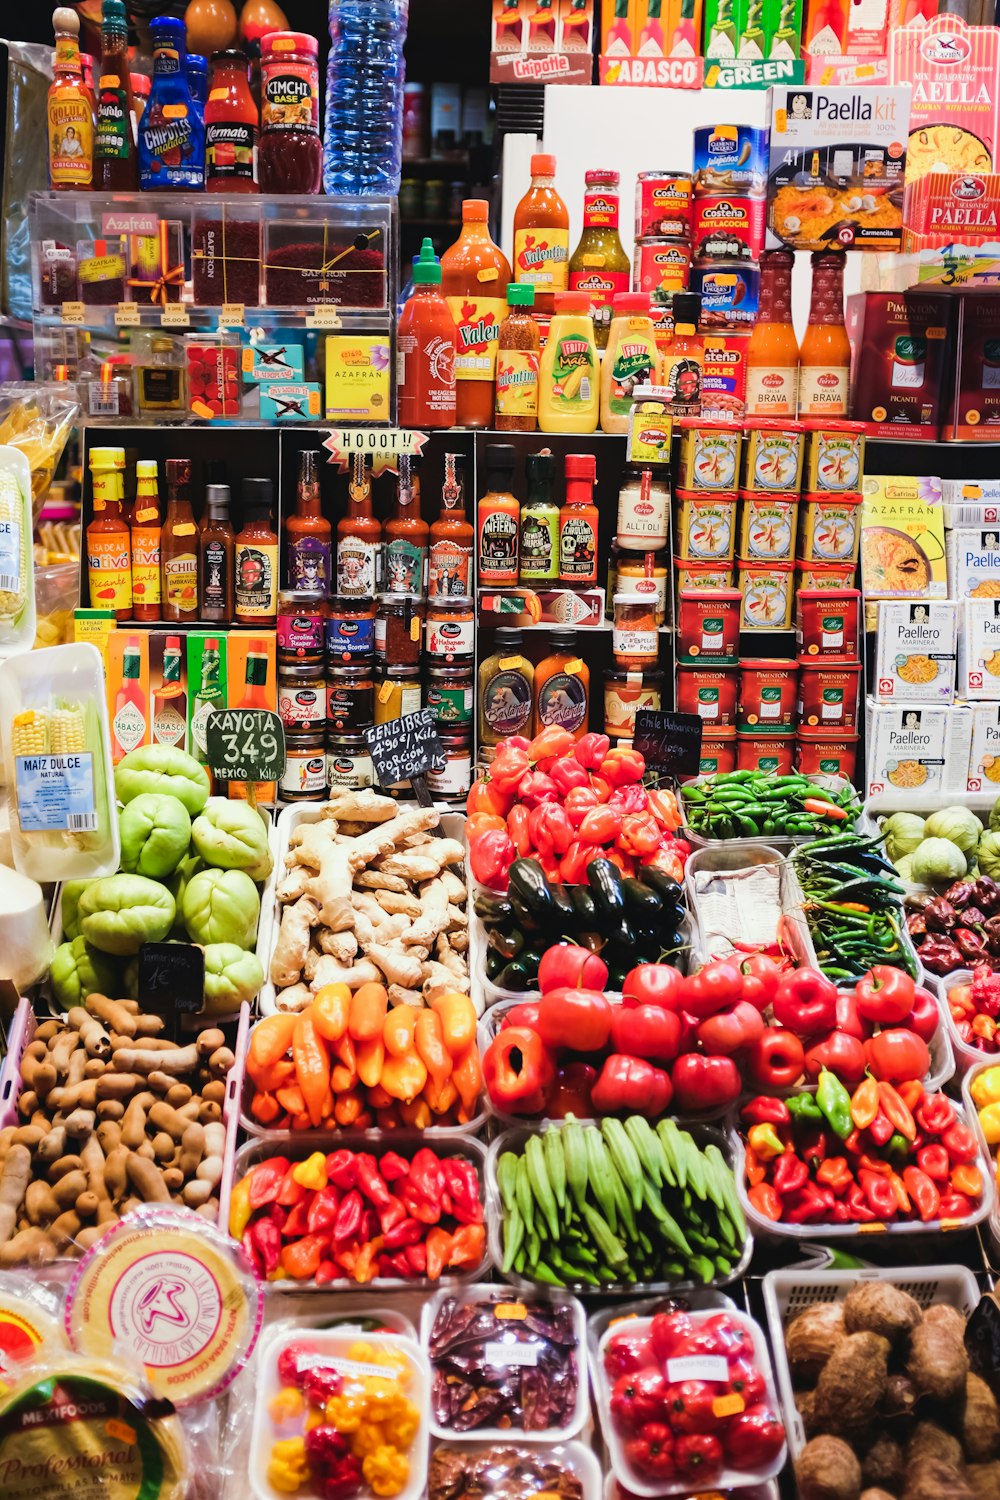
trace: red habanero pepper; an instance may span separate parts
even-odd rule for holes
[[[868,1205],[863,1190],[857,1182],[853,1182],[848,1188],[845,1197],[851,1221],[861,1223],[876,1221],[876,1215]]]
[[[293,1168],[289,1167],[281,1186],[276,1202],[283,1207],[290,1208],[302,1200],[309,1190],[294,1177]]]
[[[674,1460],[677,1476],[685,1480],[697,1481],[699,1487],[712,1481],[722,1472],[724,1455],[721,1442],[712,1434],[684,1434],[677,1439],[674,1449]]]
[[[544,857],[561,856],[566,853],[574,838],[574,828],[563,807],[553,802],[546,802],[530,810],[528,817],[528,832],[535,849]]]
[[[575,756],[571,754],[556,759],[549,772],[559,792],[564,798],[572,789],[589,789],[589,778],[586,770]]]
[[[572,755],[587,772],[599,770],[611,747],[609,736],[594,732],[588,732],[577,740],[572,750]]]
[[[389,1185],[409,1177],[410,1163],[397,1152],[391,1150],[384,1153],[381,1157],[379,1167],[383,1178]],[[330,1157],[327,1161],[328,1175],[332,1177],[330,1170]]]
[[[496,889],[506,889],[508,871],[516,855],[515,847],[509,835],[491,828],[473,837],[469,849],[469,863],[473,875],[480,883]]]
[[[546,725],[530,742],[527,753],[533,765],[546,759],[563,757],[572,754],[576,742],[568,731],[557,725]]]
[[[938,1188],[926,1172],[917,1167],[909,1166],[903,1170],[903,1183],[921,1220],[925,1222],[938,1218],[940,1206],[940,1196]]]
[[[282,1227],[282,1233],[285,1239],[293,1239],[303,1236],[309,1232],[308,1216],[311,1205],[311,1194],[295,1205],[289,1211]]]
[[[767,1184],[762,1182],[750,1187],[748,1194],[748,1200],[755,1210],[773,1222],[780,1222],[782,1218],[782,1208],[781,1201],[773,1188]]]
[[[783,1201],[783,1221],[796,1224],[816,1222],[825,1218],[832,1207],[833,1199],[831,1192],[829,1209],[823,1190],[814,1182],[808,1181],[795,1193],[791,1194]]]
[[[652,815],[646,812],[626,812],[622,819],[621,830],[618,836],[618,847],[630,854],[641,855],[651,854],[659,848],[661,836],[660,829]]]
[[[966,1195],[956,1192],[941,1195],[939,1207],[939,1214],[942,1220],[959,1220],[967,1217],[973,1212],[975,1205]]]
[[[250,1177],[249,1201],[252,1210],[277,1201],[283,1184],[291,1165],[287,1157],[275,1156],[253,1166]]]
[[[422,1243],[405,1247],[403,1251],[409,1270],[409,1276],[425,1276],[427,1268],[427,1257],[426,1246]]]
[[[632,783],[628,785],[616,787],[611,793],[607,800],[608,805],[622,814],[649,813],[649,798],[646,788],[640,783]],[[661,837],[661,830],[657,824],[657,848]]]
[[[917,1153],[917,1167],[934,1182],[947,1183],[950,1175],[950,1163],[946,1149],[939,1142],[921,1147]]]
[[[826,1158],[818,1167],[816,1171],[816,1179],[819,1184],[829,1188],[837,1195],[844,1193],[854,1180],[847,1161],[845,1157]]]
[[[413,1217],[407,1216],[382,1235],[383,1249],[389,1253],[422,1242],[426,1231],[426,1226]]]
[[[965,1164],[975,1162],[979,1153],[977,1138],[969,1127],[956,1120],[941,1136],[941,1142],[952,1162]]]
[[[713,1410],[713,1404],[717,1393],[715,1383],[694,1379],[669,1385],[665,1395],[665,1399],[670,1425],[676,1433],[711,1432],[718,1424],[718,1419]]]
[[[282,1245],[282,1235],[276,1224],[266,1217],[253,1221],[247,1228],[242,1239],[243,1249],[261,1276],[268,1276],[278,1267]]]
[[[381,1175],[374,1155],[367,1153],[358,1153],[357,1158],[358,1165],[357,1184],[364,1196],[377,1208],[382,1209],[388,1207],[390,1200],[389,1188]]]
[[[894,1129],[911,1142],[916,1138],[916,1124],[910,1111],[892,1084],[883,1080],[878,1083],[878,1097],[880,1106]]]
[[[440,1162],[451,1200],[453,1216],[462,1224],[482,1222],[483,1217],[479,1180],[472,1162],[460,1157],[447,1157]]]
[[[793,1150],[786,1150],[777,1159],[772,1177],[772,1184],[781,1197],[800,1192],[809,1179],[809,1170],[805,1162],[798,1158]]]
[[[578,829],[584,818],[589,812],[601,805],[592,789],[587,787],[575,787],[568,792],[564,798],[563,807],[573,827]]]
[[[649,1337],[656,1360],[661,1364],[678,1351],[682,1342],[694,1334],[695,1328],[689,1316],[683,1312],[654,1314],[649,1329]],[[642,1358],[640,1363],[631,1368],[643,1368],[651,1362],[648,1358]],[[630,1373],[626,1368],[619,1373]]]
[[[514,795],[524,776],[531,770],[531,763],[527,754],[506,744],[499,749],[489,769],[489,782],[502,795]]]
[[[584,843],[603,845],[611,842],[618,837],[622,826],[622,814],[608,805],[603,804],[585,814],[578,830],[578,837]]]
[[[667,1408],[670,1388],[665,1377],[655,1365],[649,1365],[642,1370],[625,1373],[614,1382],[609,1399],[609,1409],[617,1431],[633,1434],[647,1422],[657,1420],[664,1415]]]
[[[895,1217],[898,1209],[896,1197],[888,1177],[864,1168],[859,1168],[858,1180],[864,1194],[866,1201],[878,1220],[889,1221]]]
[[[533,851],[533,846],[529,828],[529,821],[531,814],[528,808],[518,803],[511,810],[506,819],[506,829],[519,857],[529,856]]]
[[[971,1199],[978,1199],[982,1196],[983,1186],[983,1179],[982,1174],[976,1166],[968,1164],[958,1164],[951,1173],[950,1185],[954,1191],[963,1194]]]
[[[855,998],[860,1015],[871,1022],[884,1026],[895,1026],[906,1020],[913,1008],[915,988],[913,979],[902,970],[886,965],[877,965],[865,974],[855,987]]]
[[[788,1125],[791,1118],[787,1105],[783,1099],[759,1094],[742,1106],[740,1113],[743,1120],[748,1124],[769,1123],[777,1125]]]
[[[626,1461],[647,1480],[668,1482],[674,1477],[673,1444],[674,1440],[670,1427],[660,1422],[651,1422],[643,1425],[635,1436],[627,1440],[625,1447]]]
[[[867,1131],[875,1145],[880,1148],[886,1145],[894,1132],[893,1127],[886,1114],[879,1108]]]
[[[342,1148],[326,1156],[326,1170],[328,1181],[341,1190],[349,1190],[355,1187],[357,1182],[358,1166],[356,1153],[346,1148]]]
[[[938,1093],[926,1095],[923,1102],[916,1111],[916,1121],[921,1131],[929,1135],[942,1135],[955,1121],[954,1110],[945,1095]]]
[[[378,1212],[379,1231],[383,1236],[390,1231],[406,1217],[406,1211],[401,1201],[390,1193],[387,1205]]]
[[[544,772],[535,770],[527,772],[519,784],[517,791],[518,798],[530,808],[539,806],[546,802],[560,802],[560,795],[551,777]]]
[[[307,1228],[309,1233],[331,1229],[335,1222],[339,1206],[340,1196],[336,1188],[329,1184],[315,1195],[307,1210]]]
[[[641,781],[646,769],[644,758],[635,748],[618,746],[610,750],[599,767],[599,773],[613,787],[622,786]]]

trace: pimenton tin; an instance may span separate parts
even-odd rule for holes
[[[837,657],[856,660],[859,654],[861,592],[855,588],[840,591],[826,590],[801,590],[795,597],[795,628],[800,655],[806,657]]]
[[[857,561],[860,542],[861,500],[859,496],[808,492],[802,495],[798,550],[802,562],[851,564],[852,570]]]
[[[744,469],[742,488],[748,491],[791,493],[798,495],[803,464],[804,440],[804,424],[790,419],[751,417],[743,423],[747,436],[744,453]]]
[[[735,494],[708,494],[704,491],[690,491],[678,490],[678,555],[685,560],[713,560],[732,559],[735,554],[735,529],[737,500]]]
[[[735,662],[738,653],[741,594],[737,588],[693,589],[681,588],[678,595],[678,625],[677,648],[679,658],[685,661],[696,659],[700,662]]]
[[[795,661],[782,658],[741,658],[739,663],[741,675],[738,718],[738,726],[741,730],[754,729],[757,733],[789,729],[793,726],[796,708],[798,667]]]
[[[842,729],[852,731],[857,730],[861,671],[861,663],[825,661],[802,658],[799,663],[799,673],[797,706],[800,728]]]
[[[635,239],[640,240],[652,237],[687,238],[691,230],[693,178],[691,173],[681,172],[647,171],[638,174],[635,203]]]
[[[726,493],[735,491],[739,484],[742,431],[741,423],[730,420],[705,420],[699,417],[682,417],[678,423],[681,436],[677,483],[680,490],[697,490]]]
[[[690,281],[692,256],[690,246],[686,239],[671,239],[657,237],[636,242],[633,264],[633,291],[643,291],[655,296],[687,289]]]
[[[705,776],[725,775],[735,771],[737,754],[737,735],[735,730],[710,728],[706,725],[702,738],[698,775]]]
[[[678,665],[676,677],[676,699],[678,712],[698,714],[704,723],[719,727],[733,727],[736,722],[737,701],[739,690],[739,673],[735,668],[712,664],[693,666]]]
[[[854,777],[859,736],[855,733],[839,733],[825,729],[811,730],[801,727],[796,738],[795,768],[807,776],[822,775],[840,776],[851,783]]]
[[[789,561],[793,560],[798,518],[798,499],[765,492],[742,492],[740,504],[740,556],[747,558],[757,558],[778,561]]]
[[[795,737],[792,733],[770,735],[758,732],[749,733],[739,732],[737,736],[737,769],[757,772],[769,775],[787,775],[792,769]]]
[[[764,246],[767,207],[765,198],[736,194],[700,195],[694,200],[693,221],[693,254],[696,261],[756,263]]]
[[[860,493],[864,471],[865,423],[858,421],[808,418],[803,422],[807,433],[806,469],[805,488],[810,491],[838,493]]]

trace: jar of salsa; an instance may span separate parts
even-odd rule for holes
[[[289,802],[321,801],[325,798],[327,789],[327,777],[324,735],[322,729],[307,733],[286,733],[286,763],[279,785],[281,800]]]
[[[661,709],[665,674],[659,669],[642,671],[607,671],[604,675],[604,733],[615,738],[630,737],[634,734],[636,713],[639,708]]]
[[[326,698],[326,719],[328,733],[355,734],[374,723],[374,671],[372,667],[360,666],[340,666],[330,670],[327,681]]]
[[[440,733],[472,724],[474,695],[473,684],[473,670],[471,666],[456,665],[432,667],[428,670],[424,696],[424,706],[433,710]]]
[[[614,621],[612,647],[617,666],[625,670],[635,670],[647,666],[655,666],[658,658],[658,638],[653,597],[645,594],[621,591],[614,594]]]
[[[376,601],[336,595],[331,600],[327,609],[324,629],[325,647],[328,664],[347,663],[357,658],[368,657],[375,652]]]
[[[324,651],[324,624],[326,605],[324,601],[313,596],[287,591],[279,592],[277,611],[277,659],[279,665],[297,663],[322,666]]]
[[[450,599],[430,602],[427,607],[425,631],[425,649],[428,657],[449,663],[461,660],[473,660],[475,644],[475,608],[473,599]]]
[[[326,779],[331,790],[335,788],[361,789],[372,786],[375,778],[372,760],[364,737],[360,735],[352,736],[327,736],[326,747]]]
[[[276,30],[263,37],[261,59],[261,131],[258,148],[258,175],[260,192],[280,194],[319,194],[322,189],[322,146],[319,127],[318,43],[316,38],[303,33]]]
[[[439,800],[464,803],[471,786],[472,760],[471,735],[467,732],[458,731],[449,733],[439,732],[444,758],[443,765],[427,773],[427,786],[433,797]]]
[[[392,722],[405,715],[418,711],[421,706],[421,688],[419,668],[386,664],[377,668],[374,701],[374,721],[376,725]]]
[[[283,664],[278,667],[277,682],[277,702],[278,712],[287,733],[322,730],[325,713],[326,687],[321,667],[299,664]]]
[[[396,596],[380,595],[375,623],[374,647],[377,659],[394,666],[414,666],[419,663],[421,635],[426,606],[420,601],[409,596]]]

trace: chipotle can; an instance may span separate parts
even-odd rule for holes
[[[832,493],[851,493],[860,494],[864,472],[865,423],[859,421],[807,418],[804,423],[807,435],[805,470],[805,488],[809,491]]]
[[[735,668],[718,665],[692,666],[678,665],[676,679],[676,698],[678,711],[698,715],[706,725],[722,728],[734,727],[736,722],[737,701],[739,689],[739,673]]]
[[[800,728],[856,731],[858,723],[858,706],[860,693],[861,663],[806,659],[801,659],[799,663],[797,707]]]
[[[773,735],[756,732],[739,732],[737,736],[737,770],[745,770],[768,775],[786,775],[792,771],[795,737],[793,733]]]
[[[652,237],[687,239],[691,230],[693,181],[691,173],[681,172],[647,171],[638,174],[636,186],[635,213],[635,239],[640,240]]]
[[[793,726],[797,699],[798,667],[796,662],[782,658],[741,658],[739,663],[741,675],[738,717],[738,727],[742,730],[753,730],[757,733],[789,729]]]
[[[744,422],[746,437],[744,456],[744,473],[742,487],[745,491],[770,492],[798,495],[801,483],[805,433],[804,424],[790,419],[751,417]]]
[[[682,589],[678,593],[678,657],[683,660],[736,662],[739,643],[739,623],[741,596],[737,588],[697,589]]]
[[[694,200],[692,245],[695,261],[757,263],[764,245],[767,203],[765,198],[738,194],[700,195]]]
[[[852,783],[855,771],[859,736],[855,733],[837,733],[822,729],[810,730],[800,726],[796,740],[795,763],[796,770],[807,776],[824,775],[839,776]]]
[[[804,657],[837,657],[856,660],[859,654],[861,592],[856,589],[839,590],[801,590],[795,597],[795,625],[799,654]]]
[[[710,729],[706,726],[702,738],[698,775],[704,776],[726,775],[736,770],[737,750],[737,735],[734,729]]]
[[[689,243],[685,239],[657,237],[636,242],[633,263],[633,291],[648,292],[653,296],[687,289],[690,281],[692,257]]]

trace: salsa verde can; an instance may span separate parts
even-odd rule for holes
[[[690,246],[686,239],[655,237],[636,242],[633,266],[633,290],[647,292],[656,297],[666,293],[687,289],[690,281],[692,256]]]
[[[636,205],[635,236],[637,240],[653,237],[687,238],[691,229],[693,180],[690,172],[647,171],[638,174],[636,189]]]

